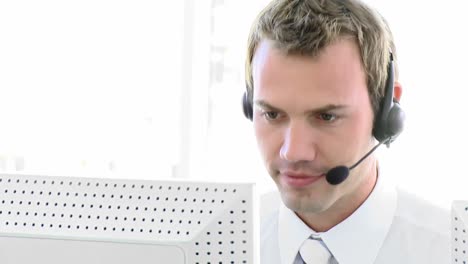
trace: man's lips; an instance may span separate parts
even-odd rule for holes
[[[323,174],[319,175],[314,175],[302,174],[283,172],[285,173],[280,173],[280,180],[282,183],[284,185],[296,188],[299,188],[308,186],[319,180],[326,175]]]

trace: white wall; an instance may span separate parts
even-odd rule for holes
[[[0,1],[0,155],[1,171],[18,171],[29,173],[127,177],[153,177],[170,175],[180,156],[180,105],[182,48],[184,13],[182,1],[159,2],[142,0],[130,1],[87,0],[83,1],[36,1]]]

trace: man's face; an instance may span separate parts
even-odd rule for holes
[[[366,84],[366,80],[357,44],[353,40],[344,38],[327,47],[316,57],[296,55],[287,55],[278,50],[268,41],[262,41],[256,51],[253,62],[253,75],[254,91],[253,95],[254,109],[253,121],[258,145],[269,174],[275,182],[286,206],[297,212],[312,213],[320,213],[330,208],[339,200],[343,201],[352,196],[364,183],[370,172],[374,158],[370,157],[353,170],[347,180],[337,186],[329,185],[324,176],[330,168],[340,165],[350,166],[360,159],[373,145],[372,129],[373,115]]]

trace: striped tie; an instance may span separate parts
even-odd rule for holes
[[[303,243],[299,250],[300,255],[305,264],[328,264],[332,263],[333,258],[331,254],[327,248],[322,244],[320,240],[309,238]]]

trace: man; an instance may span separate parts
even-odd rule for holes
[[[402,93],[402,85],[397,81],[396,52],[391,32],[383,18],[364,4],[354,0],[274,0],[259,15],[253,25],[249,38],[246,68],[247,90],[244,96],[244,112],[253,122],[257,142],[267,170],[277,186],[281,199],[278,208],[262,218],[261,235],[261,264],[319,263],[361,264],[380,263],[450,263],[449,214],[385,183],[385,175],[372,151],[381,144],[390,144],[402,130],[403,112],[398,103]]]

